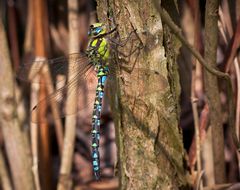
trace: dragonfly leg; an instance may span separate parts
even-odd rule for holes
[[[109,41],[115,45],[122,47],[124,47],[126,45],[133,34],[136,34],[136,29],[132,31],[131,31],[129,35],[128,34],[127,38],[120,42],[120,40],[108,39]]]
[[[126,54],[118,50],[117,52],[124,57],[127,58],[134,54],[136,51],[140,51],[143,47],[142,45],[138,45],[134,50],[132,46],[131,45],[130,53],[128,54]]]
[[[124,65],[119,66],[129,73],[131,73],[135,67],[139,56],[142,48],[142,46],[139,46],[137,47],[133,50],[132,49],[128,55],[127,55],[123,53],[118,51],[119,54],[123,55],[124,58],[123,58],[119,56],[118,57],[120,60],[126,63],[129,63],[132,55],[135,53],[136,53],[136,55],[132,65],[130,69],[126,67],[124,67]],[[125,59],[126,57],[127,59],[127,60]]]

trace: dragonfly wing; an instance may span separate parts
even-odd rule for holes
[[[85,69],[80,71],[82,72],[77,73],[66,85],[61,88],[56,90],[55,92],[51,94],[39,101],[39,103],[32,109],[31,116],[31,121],[35,123],[39,123],[38,114],[41,107],[47,104],[47,105],[51,103],[51,101],[54,101],[58,103],[58,108],[60,112],[60,116],[54,116],[54,119],[60,119],[68,115],[76,114],[76,112],[81,111],[85,109],[91,105],[94,100],[95,96],[94,96],[97,83],[96,75],[94,70],[91,64],[89,64],[83,68]],[[65,103],[67,99],[67,98],[71,98],[73,97],[77,97],[78,98],[80,103],[79,102],[78,108],[77,110],[73,109],[66,109],[66,107]],[[60,107],[60,105],[62,101],[62,105]]]
[[[29,82],[35,82],[33,83],[37,82],[33,80],[35,76],[41,72],[43,74],[50,71],[53,77],[58,76],[56,75],[61,74],[67,76],[68,69],[69,69],[69,64],[68,64],[71,60],[71,67],[73,68],[70,68],[74,70],[77,65],[80,64],[84,67],[87,64],[82,64],[88,62],[88,58],[85,54],[81,53],[76,53],[74,54],[70,54],[66,57],[60,57],[52,59],[47,60],[45,59],[38,58],[33,61],[32,61],[25,63],[19,67],[19,70],[16,77],[22,81]],[[77,75],[78,70],[75,71],[77,72],[73,72],[73,75]],[[47,69],[43,69],[44,65],[49,67]],[[53,81],[44,81],[44,83],[48,83]]]

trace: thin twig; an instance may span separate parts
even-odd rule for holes
[[[161,16],[161,17],[164,23],[166,23],[168,26],[178,38],[182,43],[182,44],[186,46],[189,50],[198,60],[204,67],[206,70],[212,74],[217,75],[215,76],[221,77],[227,80],[229,77],[229,75],[225,73],[219,71],[215,69],[208,65],[208,64],[197,50],[188,42],[182,34],[182,32],[180,28],[174,23],[168,13],[163,9],[162,8],[160,12]]]
[[[236,100],[237,104],[236,109],[236,121],[235,125],[237,138],[239,139],[239,129],[240,123],[239,119],[240,115],[240,72],[239,65],[237,57],[235,57],[234,60],[234,64],[237,80],[237,96]],[[220,30],[220,34],[222,35],[225,45],[227,45],[229,40],[228,38],[227,40],[226,32],[228,31],[230,37],[231,37],[234,35],[230,33],[231,29],[224,27],[224,17],[222,12],[220,8],[220,22],[219,26]],[[227,69],[229,67],[226,67],[226,71]],[[234,36],[235,37],[236,37],[236,33]],[[234,54],[233,54],[234,56],[236,55]]]
[[[228,58],[226,65],[226,68],[225,68],[227,72],[230,70],[230,67],[233,62],[235,56],[238,49],[240,45],[240,20],[239,18],[236,28],[234,35],[235,34],[233,39],[233,43],[230,50],[232,50],[229,52],[231,52],[229,57]]]
[[[237,94],[236,103],[237,101],[236,108],[236,124],[235,122],[236,133],[239,141],[239,129],[240,123],[239,119],[240,115],[240,73],[238,60],[236,56],[237,49],[239,45],[240,40],[239,35],[240,24],[240,20],[239,18],[238,24],[236,28],[237,28],[234,34],[233,34],[232,30],[233,32],[231,21],[229,17],[228,18],[228,23],[231,23],[229,24],[223,24],[227,22],[226,19],[223,14],[220,7],[220,17],[221,23],[223,27],[220,27],[220,31],[223,37],[225,43],[227,46],[229,39],[228,40],[227,37],[226,33],[228,32],[228,33],[231,39],[233,36],[233,43],[231,46],[231,51],[226,64],[225,70],[228,71],[232,62],[234,63],[235,73],[236,71],[237,83]]]
[[[239,140],[240,120],[240,73],[239,62],[237,58],[235,57],[234,61],[234,65],[236,73],[237,81],[237,98],[236,102],[237,100],[236,109],[236,129],[238,137]]]
[[[196,98],[195,99],[193,93],[192,95],[191,102],[193,111],[194,123],[195,134],[196,148],[197,164],[197,172],[199,176],[201,172],[201,147],[200,138],[199,125],[199,121],[197,107],[197,102],[198,102]],[[200,188],[201,190],[201,185]]]
[[[200,139],[202,143],[203,143],[206,137],[206,131],[207,125],[209,118],[209,114],[208,105],[206,104],[201,112],[200,121]],[[196,146],[196,141],[193,140],[189,151],[189,163],[191,170],[192,171],[196,162],[196,150],[195,152]]]
[[[34,50],[32,50],[33,44],[33,18],[34,16],[33,11],[34,13],[33,8],[33,1],[29,0],[28,1],[28,8],[26,22],[25,34],[24,43],[24,53],[27,54],[28,54]]]
[[[227,184],[220,184],[209,186],[203,188],[203,190],[225,190],[225,189],[230,187],[234,185],[235,184],[229,183],[225,183]]]
[[[238,63],[238,60],[236,56],[234,59],[234,64],[237,80],[237,94],[236,103],[237,101],[236,108],[236,118],[235,129],[237,138],[239,139],[239,130],[240,122],[239,124],[240,114],[240,78],[240,71]],[[229,38],[230,38],[234,35],[230,32],[233,31],[228,27],[226,27],[224,20],[225,17],[224,17],[220,7],[220,20],[219,24],[220,34],[221,34],[225,44],[226,46],[228,43],[229,39],[227,39],[227,37],[226,33],[228,32],[229,34]],[[235,52],[234,55],[232,51],[231,50],[231,55],[230,55],[228,60],[232,60],[231,56],[232,57],[235,56]],[[237,152],[237,158],[239,162],[239,152]],[[234,44],[236,40],[235,39],[237,34],[235,34],[234,37]],[[230,67],[225,67],[225,71],[226,70]],[[232,62],[229,62],[229,66],[230,64]],[[238,166],[240,169],[239,163]],[[233,48],[233,45],[232,46]]]
[[[40,182],[39,171],[39,167],[38,162],[39,164],[38,149],[38,124],[31,122],[30,123],[30,136],[31,140],[32,158],[32,169],[36,190],[40,190]],[[38,92],[40,87],[39,84],[39,76],[38,74],[35,78],[34,76],[33,83],[31,84],[31,88],[30,107],[30,113],[32,113],[31,111],[33,107],[37,104],[39,98],[38,97]],[[30,118],[34,117],[32,116],[32,114]]]
[[[198,110],[197,111],[198,100],[196,97],[195,91],[196,77],[196,71],[192,70],[192,76],[191,95],[191,101],[193,113],[194,123],[195,135],[196,147],[197,165],[197,175],[199,178],[201,175],[202,166],[201,163],[201,149],[200,132]],[[199,32],[200,24],[199,5],[198,7],[199,2],[198,0],[194,2],[194,24],[195,22],[194,29],[194,46],[199,52],[199,48],[198,40],[200,35]],[[201,190],[202,188],[202,181],[200,177],[199,183],[197,186],[197,189]],[[193,65],[195,62],[195,65],[199,64],[196,59],[193,59]]]
[[[199,177],[197,177],[196,190],[201,190],[202,188],[202,182],[204,174],[204,171],[200,171],[202,172],[199,172],[197,176]]]
[[[38,165],[39,160],[38,157],[38,125],[35,123],[30,122],[30,139],[32,155],[32,171],[33,175],[34,183],[36,190],[40,190],[39,168]],[[29,0],[28,3],[27,25],[26,30],[24,44],[24,49],[27,54],[31,52],[33,43],[32,40],[33,34],[32,29],[33,31],[33,1]],[[38,74],[34,79],[34,83],[32,84],[31,85],[30,90],[31,88],[30,104],[30,108],[29,112],[31,113],[31,109],[37,104],[38,100],[39,80]],[[32,118],[32,116],[29,117]]]
[[[36,123],[31,123],[30,128],[31,126],[31,139],[32,155],[33,162],[32,165],[32,169],[36,190],[40,190],[41,189],[40,186],[39,172],[38,161],[39,163],[38,156],[38,127]],[[32,96],[31,99],[31,103],[37,102],[37,96],[36,98]],[[31,90],[35,89],[32,86]],[[35,93],[33,94],[38,94],[36,93]]]
[[[40,172],[41,185],[43,189],[52,189],[52,182],[51,167],[50,169],[51,164],[50,143],[49,125],[48,125],[46,116],[47,114],[47,103],[40,105],[37,113],[39,124],[38,123],[39,129],[39,137],[41,154],[39,154],[40,161],[41,164],[39,168]],[[46,2],[45,0],[36,0],[33,2],[34,26],[34,33],[35,57],[45,59],[47,56],[47,32],[45,29],[45,25],[47,21],[46,16],[47,15]],[[38,96],[38,102],[42,99],[47,97],[47,82],[46,83],[47,78],[42,73],[38,73],[40,83],[39,87]],[[48,81],[50,85],[52,81]]]
[[[58,103],[54,98],[51,98],[49,103],[50,103],[51,108],[54,120],[55,126],[55,130],[58,144],[58,148],[60,155],[62,154],[63,142],[63,127],[62,123],[60,119],[61,117],[59,108]],[[54,89],[51,76],[50,75],[50,71],[48,66],[46,65],[44,65],[42,71],[43,71],[43,75],[48,84],[46,87],[47,87],[48,94],[52,94],[54,93]]]
[[[236,56],[234,60],[234,65],[236,73],[237,81],[237,95],[236,102],[237,100],[236,109],[236,132],[238,135],[238,139],[240,138],[239,134],[240,126],[240,73],[239,62]],[[238,172],[240,172],[240,153],[238,152],[237,151],[238,167]]]

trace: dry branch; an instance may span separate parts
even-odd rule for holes
[[[18,43],[17,27],[16,14],[15,5],[14,1],[8,1],[8,15],[9,33],[9,39],[11,48],[11,53],[14,66],[14,69],[16,72],[19,66],[20,59]]]
[[[198,102],[195,91],[196,79],[196,73],[197,68],[200,69],[199,64],[195,58],[193,60],[193,64],[195,64],[196,68],[196,70],[192,70],[192,74],[191,97],[191,101],[193,113],[194,122],[195,134],[195,140],[196,149],[197,169],[197,175],[200,176],[202,170],[201,157],[201,146],[200,129],[199,116],[197,108]],[[200,35],[200,20],[199,1],[197,0],[193,3],[194,23],[195,23],[194,28],[194,46],[199,52],[200,48],[200,39],[199,41]],[[202,189],[202,183],[201,179],[199,183],[200,189]]]
[[[214,75],[208,72],[204,72],[204,81],[207,98],[208,106],[209,104],[210,118],[210,124],[212,128],[213,158],[215,183],[224,183],[226,179],[225,167],[224,152],[224,142],[223,127],[222,118],[221,105],[218,86],[217,76]],[[219,0],[210,0],[206,2],[205,23],[205,40],[204,57],[209,66],[215,69],[217,65],[216,62],[218,41],[218,16]]]
[[[47,190],[52,188],[51,187],[51,168],[50,170],[51,163],[50,158],[51,160],[50,151],[49,130],[49,126],[47,123],[46,115],[47,109],[47,104],[41,104],[39,108],[38,117],[38,121],[41,121],[38,125],[39,129],[40,151],[39,158],[40,162],[39,169],[42,188]],[[44,17],[47,12],[45,4],[46,1],[39,0],[35,0],[33,3],[34,17],[34,33],[35,57],[43,59],[47,57],[46,45],[46,37],[44,27],[45,17]],[[39,91],[34,92],[33,90],[32,92],[31,97],[35,96],[33,93],[36,93],[38,96],[38,102],[42,99],[46,97],[46,84],[44,75],[39,75],[39,82],[42,83],[38,86],[39,90]],[[31,129],[34,130],[34,128]]]
[[[71,189],[72,183],[72,181],[70,177],[72,166],[72,162],[74,146],[75,138],[76,131],[77,115],[68,115],[70,116],[66,116],[64,141],[62,157],[61,162],[60,175],[57,189],[60,190]],[[79,46],[79,38],[78,15],[78,1],[76,0],[68,0],[68,8],[69,14],[68,12],[69,34],[69,53],[78,53],[80,49]],[[75,89],[71,89],[71,94],[75,94],[76,96],[70,96],[70,92],[66,92],[68,93],[66,105],[67,112],[72,113],[76,113],[77,109],[77,94],[76,91],[78,90],[76,85]],[[74,71],[72,66],[73,62],[69,61],[69,71],[68,75],[71,76]],[[72,79],[68,76],[68,80]]]

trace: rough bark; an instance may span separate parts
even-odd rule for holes
[[[118,25],[117,32],[121,40],[117,43],[122,43],[127,38],[127,43],[123,47],[118,49],[113,48],[112,56],[117,55],[112,59],[111,64],[122,64],[126,63],[130,66],[136,65],[130,75],[121,69],[121,77],[116,77],[116,84],[111,86],[111,91],[112,106],[116,128],[119,164],[119,173],[121,189],[161,189],[165,190],[170,189],[187,189],[187,185],[183,165],[183,148],[182,137],[178,127],[179,117],[179,97],[180,89],[176,61],[179,45],[179,43],[166,26],[163,30],[163,27],[160,16],[152,1],[138,1],[117,0],[115,1],[98,1],[98,16],[100,21],[113,28],[113,25]],[[120,56],[119,50],[126,55],[131,51],[131,47],[138,49],[135,53],[130,56],[121,59],[121,60],[115,58]],[[135,76],[144,77],[148,75],[140,75],[143,68],[149,76],[146,80],[140,82],[136,80]],[[150,71],[156,71],[164,77],[160,80]],[[173,1],[172,8],[174,13],[177,14],[177,10]],[[156,87],[155,91],[148,91],[152,86]],[[133,82],[133,85],[127,85],[128,81]]]
[[[224,156],[224,140],[223,131],[221,105],[219,93],[217,77],[205,71],[204,76],[204,81],[207,98],[208,103],[210,111],[210,124],[212,128],[212,133],[213,131],[212,138],[213,147],[214,171],[215,183],[224,183],[226,179],[225,169]],[[218,41],[218,27],[217,23],[218,19],[218,14],[219,0],[210,0],[206,2],[205,25],[205,38],[204,42],[205,46],[204,55],[205,61],[213,68],[217,67],[216,66],[217,47]]]
[[[11,66],[6,36],[2,22],[2,18],[0,16],[0,50],[0,75],[2,80],[0,80],[0,103],[1,107],[0,114],[0,118],[1,130],[2,130],[8,159],[10,166],[11,172],[12,178],[13,176],[14,189],[19,190],[33,190],[35,189],[32,176],[31,165],[30,151],[29,145],[26,141],[20,128],[17,116],[15,97],[14,82],[13,72]]]

